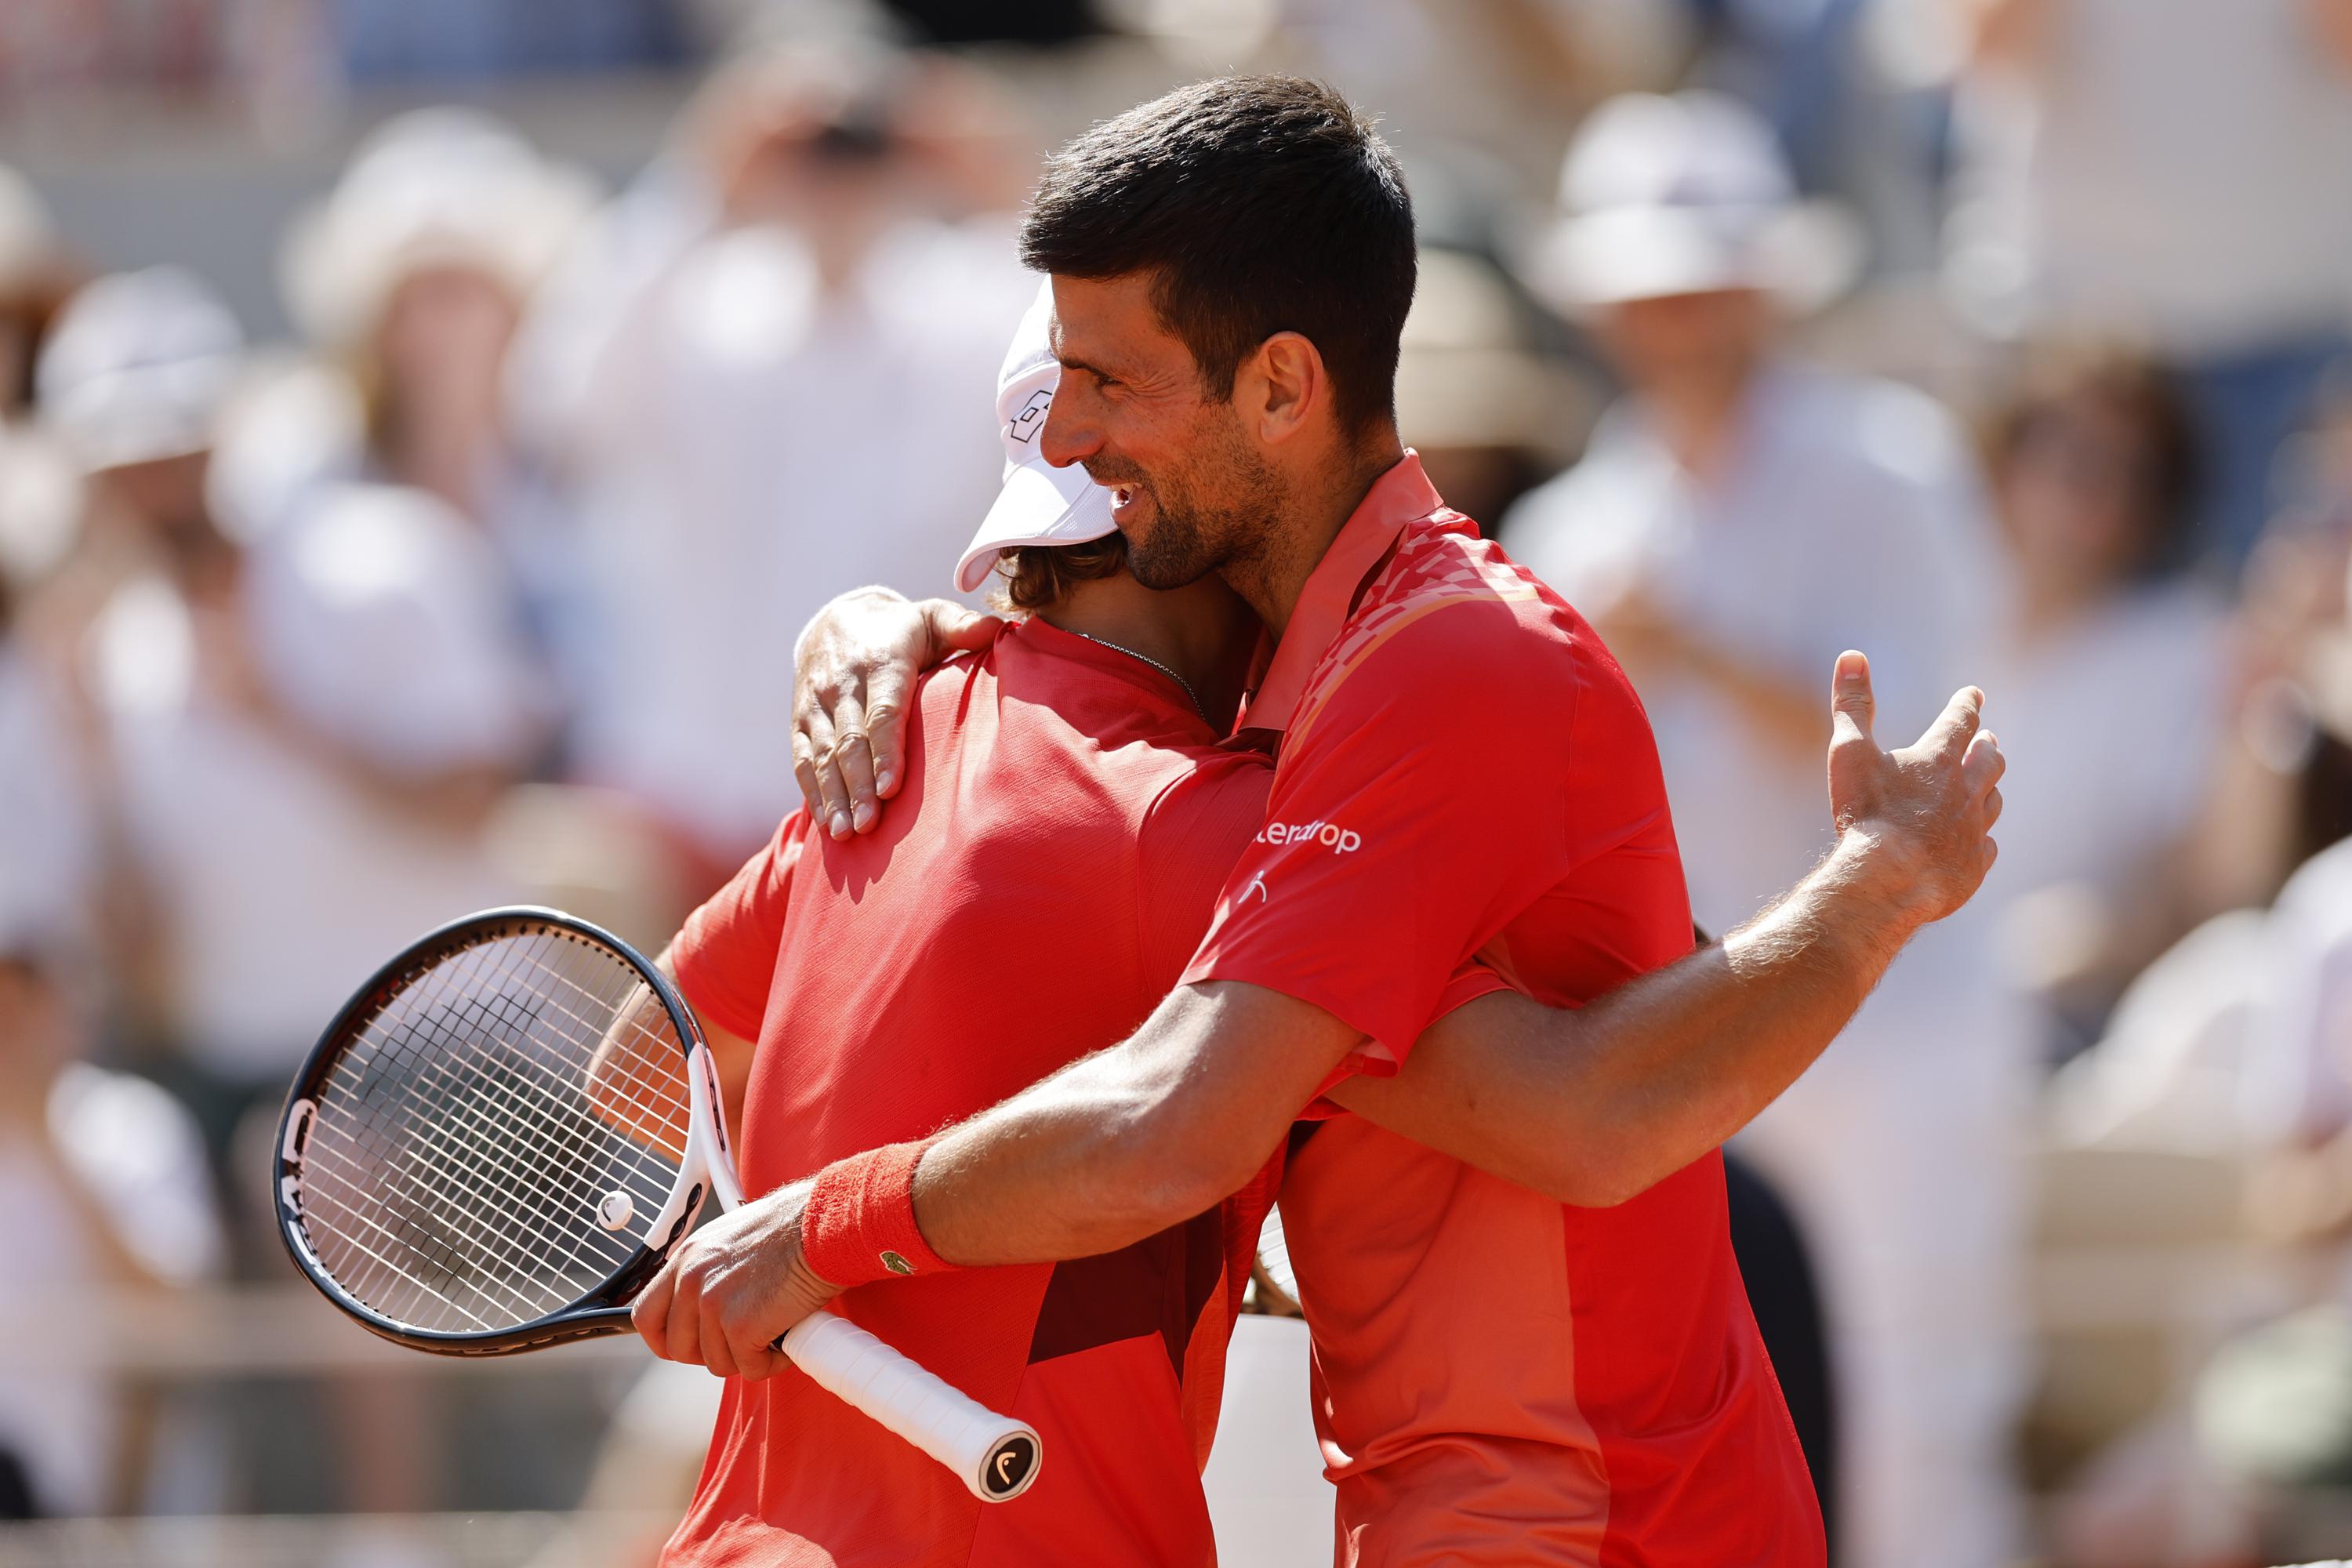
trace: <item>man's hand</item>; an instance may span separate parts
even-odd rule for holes
[[[1827,858],[1791,889],[1723,939],[1572,1009],[1549,1009],[1511,991],[1491,994],[1433,1021],[1394,1078],[1354,1078],[1328,1091],[1339,1103],[1393,1131],[1569,1204],[1601,1207],[1623,1202],[1722,1143],[1793,1083],[1845,1026],[1918,928],[1967,902],[1992,862],[2002,758],[1991,734],[1979,731],[1981,691],[1963,689],[1917,743],[1888,753],[1872,740],[1873,698],[1866,658],[1850,651],[1836,662],[1829,773],[1840,842]]]
[[[1866,657],[1850,650],[1838,658],[1833,679],[1833,731],[1827,766],[1832,810],[1841,836],[1839,851],[1859,877],[1885,894],[1891,911],[1917,925],[1942,919],[1969,901],[1993,864],[1998,847],[1989,836],[2003,807],[1998,784],[2007,765],[1992,732],[1979,729],[1983,693],[1973,686],[1959,691],[1918,742],[1890,752],[1880,748],[1872,734],[1874,704]]]
[[[715,1374],[761,1382],[781,1369],[787,1359],[773,1348],[775,1340],[840,1292],[808,1268],[802,1256],[800,1225],[812,1183],[804,1180],[764,1196],[708,1225],[682,1242],[631,1310],[635,1326],[656,1356],[705,1366]]]
[[[905,777],[903,721],[918,675],[958,651],[985,647],[1003,623],[942,599],[910,602],[887,588],[865,588],[840,595],[818,612],[797,639],[793,717],[794,774],[812,817],[837,840],[871,832],[878,822],[881,801],[894,795]]]

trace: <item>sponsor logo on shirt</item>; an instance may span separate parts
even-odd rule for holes
[[[1266,845],[1322,844],[1341,856],[1360,848],[1361,839],[1359,834],[1330,822],[1316,821],[1304,824],[1268,823],[1256,837],[1255,842]]]

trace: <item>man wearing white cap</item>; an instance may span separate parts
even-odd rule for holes
[[[1799,202],[1766,128],[1727,98],[1621,98],[1595,113],[1566,159],[1562,206],[1539,279],[1563,310],[1591,325],[1630,384],[1577,467],[1515,508],[1502,535],[1515,555],[1591,617],[1633,677],[1654,727],[1697,921],[1709,929],[1732,928],[1765,904],[1831,840],[1819,807],[1821,725],[1813,673],[1844,647],[1869,648],[1882,714],[1897,728],[1926,721],[1999,622],[1990,531],[1968,447],[1939,407],[1912,390],[1790,364],[1776,342],[1784,319],[1827,300],[1854,260],[1828,214]],[[1974,910],[1922,935],[1829,1055],[1748,1130],[1738,1146],[1793,1204],[1822,1272],[1843,1443],[1841,1498],[1855,1563],[1983,1565],[2005,1560],[2017,1520],[2004,1448],[2022,1381],[2017,1307],[2029,1039],[2002,1005]]]

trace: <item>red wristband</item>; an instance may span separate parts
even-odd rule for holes
[[[953,1268],[929,1247],[917,1225],[912,1200],[916,1166],[931,1142],[926,1140],[887,1146],[834,1163],[816,1176],[802,1220],[802,1247],[806,1265],[824,1280],[845,1289],[890,1278],[940,1273]]]

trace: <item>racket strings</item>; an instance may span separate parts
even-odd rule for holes
[[[452,1142],[444,1133],[428,1129],[415,1129],[417,1151],[444,1157],[463,1167],[462,1175],[476,1182],[492,1178],[478,1159],[467,1159],[467,1145]],[[533,1107],[519,1103],[516,1090],[531,1090],[534,1087],[527,1078],[507,1082],[491,1080],[480,1087],[500,1103],[498,1108],[510,1116],[543,1116],[559,1113],[555,1101],[542,1092],[537,1097],[543,1102]],[[478,1007],[485,1016],[509,1001],[500,994],[486,998],[471,997],[457,1005],[456,1016],[474,1028],[524,1021],[520,1016],[465,1018],[466,1009]],[[562,1205],[564,1195],[539,1173],[527,1170],[521,1172],[541,1201],[536,1211],[541,1219],[552,1218],[546,1205],[550,1202]],[[461,1094],[454,1102],[455,1113],[466,1123],[462,1130],[479,1134],[477,1143],[497,1138],[498,1130],[485,1125],[480,1116],[472,1111],[467,1099]],[[550,1157],[567,1165],[576,1178],[585,1168],[579,1160],[565,1161],[561,1146],[550,1146]],[[431,1043],[446,1049],[448,1044],[443,1018],[431,1020],[437,1036]],[[496,1247],[496,1239],[473,1227],[468,1237],[478,1245]],[[447,1084],[448,1074],[438,1061],[426,1070]],[[435,1173],[427,1166],[419,1173],[419,1179],[431,1185],[442,1185],[433,1180]],[[509,1247],[504,1259],[510,1263],[529,1261]],[[586,1227],[576,1225],[571,1227],[576,1243]],[[522,1069],[528,1074],[537,1065],[525,1058]],[[502,1228],[501,1234],[513,1230],[510,1226]]]
[[[499,1273],[535,1273],[531,1227],[553,1226],[554,1235],[571,1244],[561,1252],[559,1282],[570,1285],[584,1255],[601,1272],[617,1264],[628,1248],[595,1242],[608,1239],[580,1217],[566,1218],[547,1206],[566,1174],[576,1184],[587,1168],[576,1155],[581,1119],[571,1115],[572,1137],[551,1139],[545,1151],[552,1161],[535,1173],[529,1163],[491,1169],[484,1152],[516,1121],[545,1126],[552,1110],[545,1095],[530,1093],[536,1053],[523,1053],[521,1078],[475,1075],[470,1085],[458,1083],[442,1066],[430,1071],[448,1114],[439,1128],[420,1129],[408,1122],[411,1139],[399,1173],[439,1203],[445,1226],[437,1235],[393,1234],[380,1223],[369,1226],[375,1240],[403,1251],[422,1249],[425,1262],[440,1264],[443,1272],[476,1275],[471,1283],[492,1291],[492,1307],[509,1316],[519,1309],[516,1291],[498,1288]],[[457,1188],[520,1173],[530,1176],[510,1212],[498,1221],[469,1220],[451,1201]],[[431,1043],[446,1054],[452,1029],[461,1033],[495,1022],[511,1029],[518,1016],[493,998],[472,1016],[463,1003],[453,1016],[423,1015],[436,1026]],[[440,1278],[420,1279],[415,1267],[396,1271],[412,1285],[440,1286]],[[535,1309],[542,1303],[524,1297],[520,1306]],[[511,963],[503,984],[512,984]],[[367,1249],[381,1258],[383,1246]]]
[[[499,1135],[461,1097],[454,1102],[453,1115],[460,1121],[459,1132],[470,1135],[463,1143],[450,1139],[444,1129],[418,1128],[412,1152],[428,1153],[447,1163],[438,1167],[404,1157],[402,1173],[446,1201],[457,1197],[448,1188],[454,1176],[478,1183],[496,1179],[495,1173],[471,1154],[472,1148]],[[512,1267],[529,1268],[532,1259],[521,1245],[524,1215],[511,1215],[494,1230],[486,1232],[460,1210],[453,1209],[455,1237],[432,1238],[425,1251],[437,1254],[444,1268],[457,1273],[455,1240],[461,1240]],[[547,1205],[562,1202],[562,1194],[536,1172],[521,1171],[530,1188],[531,1215],[544,1222],[556,1218]],[[322,1152],[350,1172],[352,1178],[340,1183],[347,1193],[362,1193],[366,1171],[322,1145]],[[549,1107],[523,1108],[495,1084],[489,1089],[503,1102],[498,1108],[510,1115],[546,1115]],[[570,1173],[578,1176],[588,1169],[581,1162],[570,1162]],[[368,1226],[381,1237],[398,1240],[371,1222]],[[356,1216],[369,1224],[362,1212]]]
[[[303,1226],[314,1256],[343,1289],[370,1310],[415,1329],[483,1331],[513,1327],[573,1304],[638,1251],[677,1181],[689,1122],[683,1041],[635,969],[616,954],[565,932],[528,929],[487,938],[434,962],[362,1023],[320,1083],[303,1163]],[[614,1230],[600,1223],[600,1209],[619,1194],[628,1222]]]
[[[346,1236],[373,1262],[412,1288],[407,1299],[379,1302],[389,1315],[414,1314],[419,1289],[463,1312],[462,1294],[477,1294],[476,1307],[518,1321],[536,1315],[541,1303],[508,1284],[509,1278],[547,1274],[528,1233],[548,1224],[548,1183],[533,1179],[514,1195],[508,1213],[493,1220],[478,1215],[465,1195],[475,1188],[514,1176],[517,1172],[494,1169],[481,1151],[499,1136],[485,1111],[510,1120],[542,1113],[520,1105],[491,1080],[487,1096],[460,1094],[447,1104],[439,1126],[408,1125],[409,1138],[389,1177],[352,1156],[370,1150],[337,1151],[331,1135],[319,1142],[320,1158],[340,1167],[341,1210],[367,1237]],[[586,1226],[557,1224],[572,1244],[560,1260],[565,1265],[580,1261]],[[371,1273],[352,1281],[362,1292],[390,1282]],[[388,1187],[397,1197],[392,1205],[366,1202]],[[478,1325],[481,1312],[462,1313]],[[595,1260],[616,1264],[617,1256]]]

